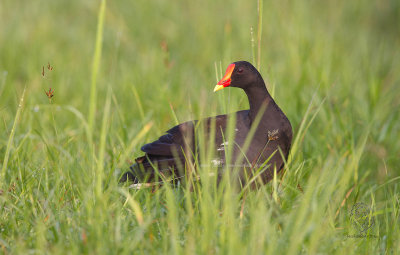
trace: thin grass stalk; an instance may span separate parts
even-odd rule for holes
[[[181,251],[181,248],[178,242],[179,240],[179,223],[178,216],[179,218],[178,206],[176,202],[176,198],[172,188],[168,185],[165,185],[166,201],[167,206],[168,210],[167,218],[168,220],[168,225],[170,233],[169,235],[170,237],[170,243],[172,254],[181,254],[180,249]]]
[[[2,186],[5,179],[6,168],[7,168],[10,152],[11,147],[13,142],[13,140],[17,126],[20,116],[23,106],[24,99],[26,88],[24,88],[22,95],[20,99],[17,111],[15,116],[13,125],[8,141],[2,167],[0,179],[0,186]]]
[[[127,163],[125,162],[129,157],[132,151],[139,141],[146,135],[153,125],[153,122],[146,123],[143,127],[137,134],[129,144],[124,151],[119,161],[120,162],[117,166],[117,167],[121,167]]]
[[[104,158],[106,143],[107,135],[109,120],[110,109],[111,99],[110,92],[108,92],[107,97],[105,104],[103,117],[101,130],[100,141],[100,146],[98,156],[97,166],[95,171],[96,173],[96,195],[99,196],[102,192],[102,185],[104,173]]]
[[[133,211],[139,226],[143,226],[144,220],[144,215],[142,210],[138,202],[131,196],[129,192],[128,192],[124,189],[119,189],[119,192],[126,197],[126,199],[124,205],[125,207],[127,203]]]
[[[289,244],[287,248],[287,254],[295,254],[294,250],[295,251],[304,236],[304,230],[300,231],[304,225],[304,223],[307,217],[307,213],[309,210],[312,199],[313,201],[314,190],[313,188],[306,189],[303,197],[302,198],[302,202],[296,211],[298,213],[290,215],[292,216],[288,224],[289,227],[286,228],[285,234],[291,239]],[[318,182],[318,176],[311,176],[308,182],[308,187],[315,187]],[[297,234],[302,236],[295,237],[293,236]],[[274,251],[277,252],[279,251]]]
[[[169,102],[170,107],[172,115],[174,119],[176,125],[179,125],[180,124],[175,111],[171,102]]]
[[[262,0],[258,0],[257,2],[258,18],[258,22],[257,41],[258,46],[257,59],[257,68],[260,72],[261,56],[261,45],[262,27],[262,16],[263,6],[263,2]]]
[[[5,86],[7,75],[8,73],[5,71],[3,71],[2,76],[0,88],[0,97],[2,94]]]
[[[95,119],[96,108],[97,98],[97,79],[100,65],[102,49],[103,37],[103,33],[106,5],[106,0],[102,0],[100,8],[98,15],[98,19],[96,36],[95,49],[92,65],[91,82],[90,100],[89,111],[89,128],[93,136],[93,127]]]
[[[133,93],[138,106],[140,115],[141,117],[142,122],[144,122],[145,117],[143,107],[141,102],[140,97],[134,85],[132,86],[131,87]]]
[[[252,61],[252,62],[255,66],[256,63],[255,48],[254,31],[254,29],[252,25],[250,28],[251,44]]]
[[[313,104],[314,98],[317,94],[314,94],[309,104],[305,113],[302,121],[298,130],[296,137],[295,137],[291,147],[289,156],[287,162],[287,167],[289,167],[293,160],[293,154],[294,156],[297,152],[299,148],[300,144],[304,138],[306,134],[308,129],[311,125],[313,121],[321,109],[325,101],[325,97],[322,101],[318,106],[316,110],[309,120],[308,119],[308,118],[311,113],[312,106]]]
[[[56,138],[57,144],[59,140],[58,139],[58,132],[55,120],[54,107],[51,107],[51,113],[53,128],[55,132]],[[51,99],[50,101],[50,105],[53,106],[52,103]]]

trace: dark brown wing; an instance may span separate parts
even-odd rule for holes
[[[121,177],[120,182],[130,180],[136,183],[141,182],[153,182],[157,180],[158,176],[156,172],[165,177],[172,176],[179,179],[184,173],[184,169],[185,161],[188,160],[195,151],[195,129],[198,122],[196,120],[183,123],[172,128],[167,131],[166,134],[160,137],[156,141],[143,145],[141,149],[146,155],[136,159],[136,163],[130,167],[131,171],[127,172]],[[211,125],[215,124],[215,143],[219,145],[222,141],[222,135],[220,131],[225,129],[227,116],[225,115],[220,115],[218,116],[209,118],[202,121],[204,125],[204,132],[206,136],[211,131]]]
[[[121,177],[120,182],[124,182],[128,180],[132,181],[136,183],[143,182],[153,182],[157,181],[158,176],[157,172],[165,178],[172,177],[176,179],[183,175],[182,171],[182,167],[185,161],[188,157],[184,155],[191,155],[194,150],[195,138],[194,131],[197,121],[189,121],[176,126],[166,131],[166,134],[161,136],[157,140],[142,146],[141,150],[147,154],[134,160],[137,162],[130,167],[131,171],[127,172]]]
[[[195,125],[198,121],[189,121],[176,126],[168,130],[165,135],[162,136],[157,140],[151,143],[146,144],[140,148],[141,150],[149,155],[153,156],[168,156],[172,157],[177,155],[181,155],[185,150],[190,149],[192,152],[194,148],[194,131]]]

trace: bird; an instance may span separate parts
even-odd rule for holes
[[[135,163],[131,165],[129,170],[120,177],[120,182],[132,182],[137,185],[155,183],[159,183],[168,178],[176,179],[183,178],[186,173],[184,169],[193,163],[193,158],[199,153],[198,136],[198,126],[202,127],[207,141],[211,141],[215,157],[209,163],[219,169],[227,169],[233,171],[234,168],[238,169],[238,179],[242,184],[255,179],[259,180],[262,184],[268,183],[273,177],[275,172],[279,172],[284,166],[290,151],[292,140],[292,127],[289,120],[271,96],[261,75],[253,65],[246,61],[239,61],[229,64],[223,77],[214,88],[214,92],[233,87],[242,89],[247,96],[249,103],[249,109],[228,114],[215,116],[200,120],[188,121],[173,127],[153,142],[143,145],[140,149],[146,154],[135,159]],[[228,141],[228,119],[234,117],[234,135]],[[233,146],[231,157],[227,158],[226,153],[228,146]]]

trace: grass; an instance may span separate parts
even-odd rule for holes
[[[111,1],[53,1],[23,2],[6,0],[0,2],[0,162],[2,171],[0,193],[0,254],[53,254],[76,253],[99,254],[165,253],[180,254],[394,254],[400,252],[399,210],[400,120],[399,102],[400,90],[400,30],[399,26],[400,8],[398,1],[296,1],[208,2],[135,1],[131,3]],[[163,186],[156,189],[131,190],[117,184],[118,175],[126,170],[134,158],[141,155],[140,146],[158,137],[175,123],[248,108],[245,94],[236,88],[212,93],[217,78],[229,63],[242,59],[258,64],[272,94],[291,121],[295,133],[293,149],[285,172],[260,189],[240,192],[225,181],[219,187],[208,175],[209,167],[200,168],[201,183],[194,182],[192,186]],[[351,210],[356,203],[368,204],[375,223],[362,237],[351,219]],[[43,91],[54,88],[54,96],[51,104]],[[46,69],[48,61],[54,70]],[[45,66],[45,76],[40,73]]]

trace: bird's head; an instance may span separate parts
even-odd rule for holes
[[[251,86],[257,86],[259,83],[264,84],[262,80],[261,76],[257,70],[253,65],[246,61],[239,61],[233,63],[228,66],[226,72],[224,76],[217,84],[214,89],[214,93],[215,92],[229,86],[230,87],[237,87],[245,89]]]

